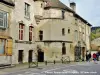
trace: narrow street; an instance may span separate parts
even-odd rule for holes
[[[51,66],[43,68],[44,67],[34,68],[26,69],[11,73],[7,74],[4,75],[100,75],[100,62],[97,63],[99,64],[95,64],[92,62],[85,62],[83,63],[79,63],[72,65],[61,64],[59,65]]]

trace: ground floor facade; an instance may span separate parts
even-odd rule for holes
[[[38,52],[38,58],[39,60],[37,61],[42,62],[40,61],[44,62],[42,61],[48,61],[53,62],[54,60],[57,61],[61,61],[62,57],[64,58],[69,57],[70,59],[70,61],[82,61],[86,60],[86,47],[82,46],[80,47],[75,45],[74,46],[72,42],[37,42],[38,50],[37,48]]]
[[[44,61],[53,62],[54,60],[56,61],[60,61],[61,63],[62,59],[63,58],[69,57],[70,59],[70,61],[77,61],[84,60],[82,61],[86,60],[86,47],[82,46],[80,47],[75,45],[74,46],[72,42],[68,41],[49,41],[39,42],[39,41],[35,43],[30,42],[26,41],[22,42],[23,41],[13,41],[12,44],[13,44],[11,47],[11,39],[9,45],[10,45],[8,50],[7,50],[5,49],[9,47],[8,46],[4,48],[6,52],[6,54],[2,56],[0,56],[0,64],[4,63],[13,64],[17,64],[29,62],[35,62],[33,61],[44,62]],[[2,49],[2,45],[1,48],[0,48],[2,52],[3,47]],[[8,51],[8,54],[7,52]]]
[[[71,42],[52,42],[48,41],[50,42],[37,42],[38,58],[39,63],[40,62],[43,61],[41,62],[45,61],[52,62],[55,60],[56,61],[61,61],[62,57],[68,57],[66,56],[70,57],[70,60],[73,61],[74,61],[74,54],[73,47]]]
[[[15,42],[13,45],[13,49],[12,62],[13,64],[17,64],[29,62],[29,61],[32,62],[37,60],[36,57],[36,53],[35,44],[33,43],[28,43],[24,42],[24,43],[19,42]]]

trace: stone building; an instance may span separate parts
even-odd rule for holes
[[[83,59],[81,60],[85,60],[85,54],[87,50],[90,50],[90,38],[91,28],[91,24],[89,23],[76,13],[75,8],[76,10],[76,5],[73,1],[73,3],[70,3],[71,8],[68,7],[58,0],[34,0],[35,2],[35,17],[37,25],[36,34],[36,41],[38,53],[38,61],[42,62],[45,61],[52,61],[56,60],[57,61],[61,61],[62,57],[67,58],[65,57],[69,57],[71,61]]]
[[[10,31],[11,21],[11,17],[12,11],[14,7],[14,3],[10,0],[0,0],[0,64],[10,64],[11,62],[12,48],[12,37],[10,35]]]
[[[20,63],[24,63],[30,61],[34,61],[35,59],[35,54],[34,56],[35,50],[35,39],[34,35],[35,37],[34,29],[36,25],[36,23],[34,17],[34,1],[32,0],[14,0],[14,3],[15,5],[12,12],[11,22],[10,33],[11,38],[12,36],[13,42],[13,48],[12,59],[12,63],[16,64]]]

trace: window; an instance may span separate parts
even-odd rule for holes
[[[43,4],[41,4],[41,9],[43,6]]]
[[[0,28],[7,28],[8,24],[7,21],[8,23],[7,18],[7,12],[1,11],[0,9]]]
[[[32,39],[33,27],[29,26],[29,41],[32,41]]]
[[[70,33],[70,29],[68,29],[68,33]]]
[[[0,55],[6,54],[5,53],[5,40],[4,39],[0,39]]]
[[[39,40],[42,41],[43,39],[43,31],[40,30],[39,33]]]
[[[78,42],[78,32],[79,31],[75,30],[75,35],[74,33],[75,37],[74,36],[76,42],[77,40]]]
[[[65,55],[66,54],[66,50],[65,43],[62,43],[62,55]]]
[[[24,25],[23,24],[19,24],[19,40],[23,40],[24,32]]]
[[[65,28],[62,28],[62,34],[64,37],[65,33]]]
[[[64,15],[65,11],[62,10],[62,19],[66,18],[65,17]]]
[[[30,5],[26,3],[25,4],[25,17],[30,18]]]

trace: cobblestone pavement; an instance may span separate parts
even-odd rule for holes
[[[97,63],[99,64],[95,64],[92,62],[83,62],[85,63],[80,63],[68,65],[64,64],[52,65],[53,66],[42,67],[34,68],[26,69],[19,71],[6,74],[2,74],[5,75],[100,75],[100,62]]]

